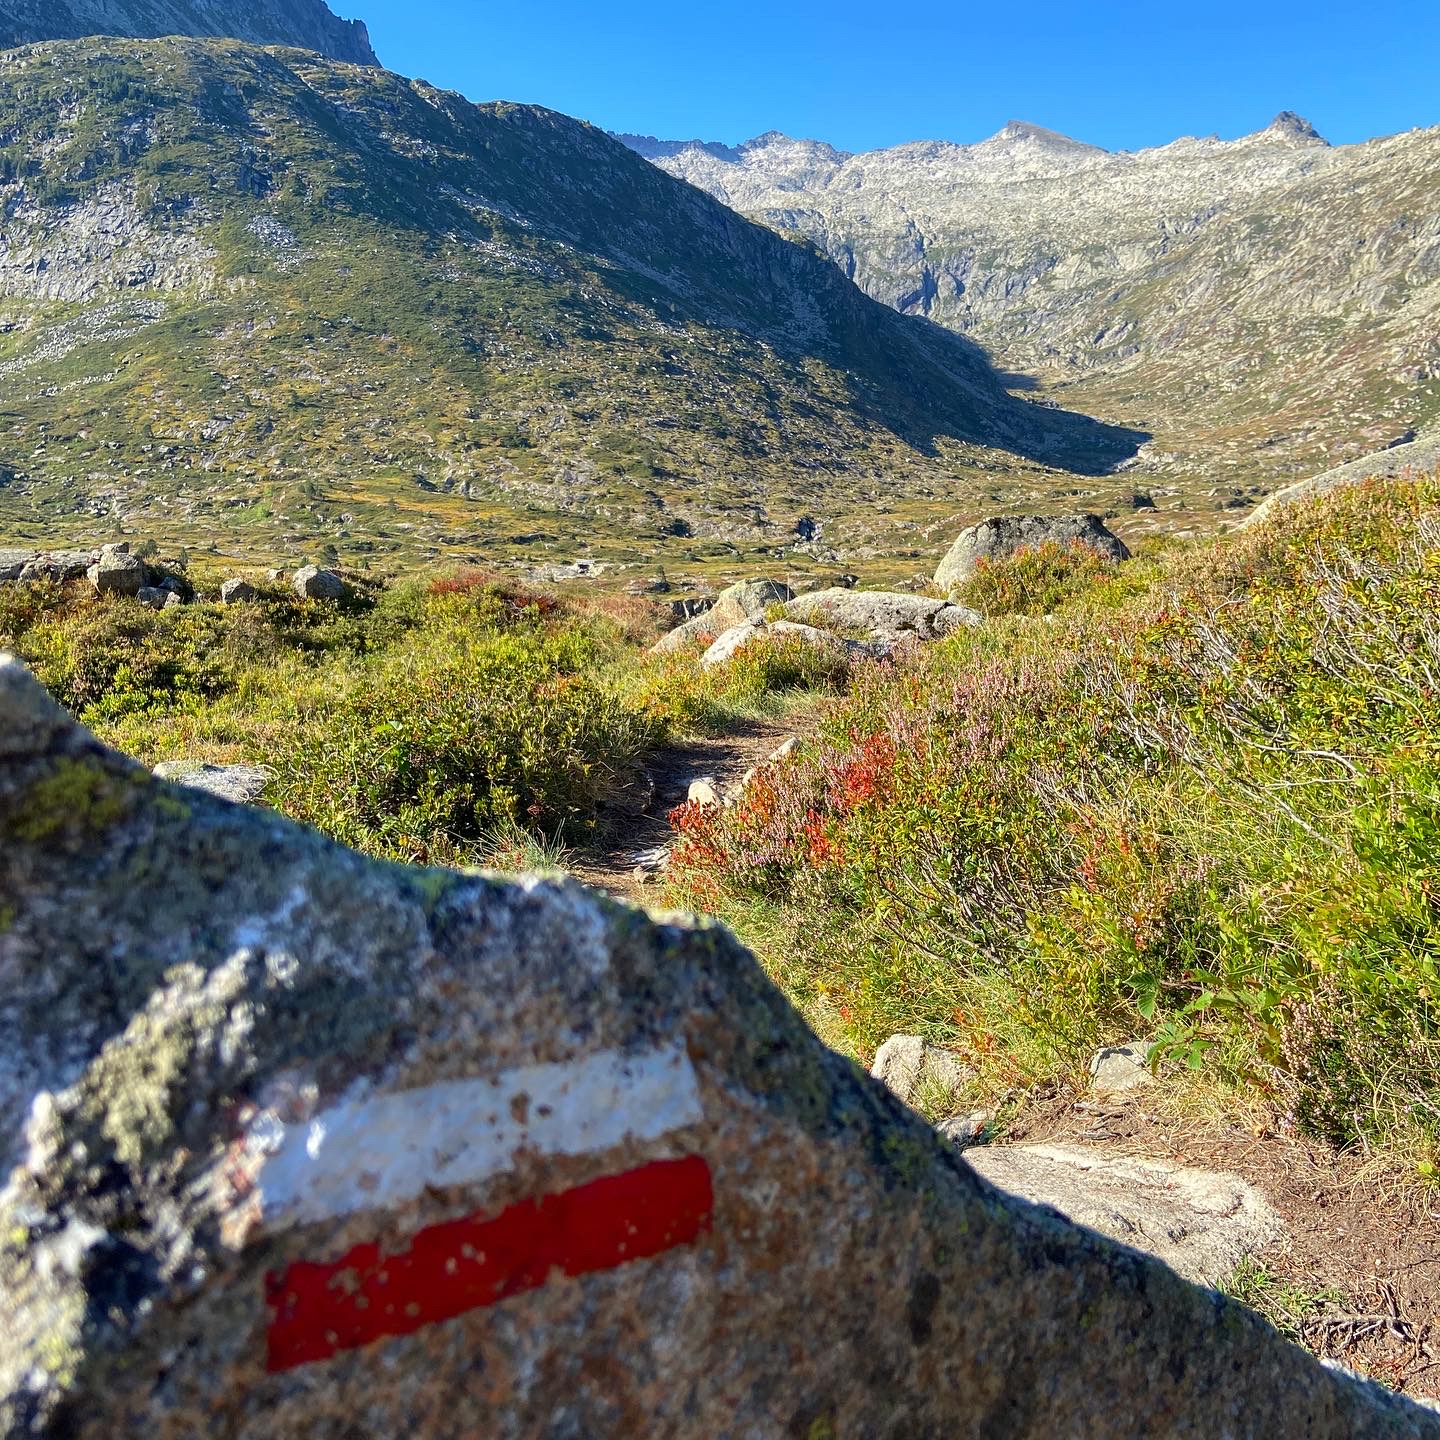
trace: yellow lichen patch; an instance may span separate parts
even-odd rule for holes
[[[52,844],[63,839],[92,837],[106,831],[126,814],[135,798],[136,786],[131,777],[115,774],[91,762],[66,758],[58,761],[20,795],[12,807],[0,819],[0,830],[13,841],[38,845]]]

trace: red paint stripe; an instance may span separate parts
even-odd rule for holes
[[[296,1262],[266,1277],[267,1302],[272,1311],[268,1334],[267,1370],[280,1373],[384,1338],[404,1335],[543,1285],[554,1271],[573,1277],[606,1270],[692,1242],[710,1229],[713,1209],[712,1175],[704,1157],[692,1156],[680,1160],[659,1161],[552,1195],[525,1200],[487,1219],[477,1215],[419,1230],[404,1251],[386,1256],[375,1243],[358,1245],[335,1263]]]

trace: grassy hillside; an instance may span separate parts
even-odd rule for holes
[[[816,520],[824,545],[904,555],[927,520],[943,530],[996,484],[987,466],[1017,470],[1060,503],[1076,483],[1047,464],[1097,471],[1133,450],[1136,437],[1008,397],[970,343],[869,301],[814,252],[744,220],[584,125],[536,108],[471,103],[389,74],[218,41],[60,43],[1,55],[0,371],[6,382],[0,429],[0,533],[12,541],[141,532],[168,542],[291,559],[329,543],[347,560],[604,555],[648,564],[762,553],[794,544],[798,520]]]

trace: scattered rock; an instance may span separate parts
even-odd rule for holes
[[[981,625],[984,618],[976,611],[944,600],[899,592],[862,591],[845,588],[833,588],[800,596],[785,607],[786,617],[809,625],[863,633],[886,654],[905,638],[915,637],[922,641],[936,641],[960,628]]]
[[[932,1087],[942,1089],[952,1095],[959,1093],[975,1078],[973,1072],[952,1052],[931,1044],[919,1036],[893,1035],[879,1047],[870,1074],[885,1085],[901,1100],[909,1103],[920,1089]]]
[[[688,787],[687,802],[705,809],[720,808],[722,801],[718,783],[714,776],[701,776],[692,781]]]
[[[993,517],[963,531],[939,565],[933,579],[937,588],[945,595],[971,577],[982,560],[992,560],[1047,543],[1086,545],[1104,557],[1118,562],[1129,558],[1130,552],[1120,539],[1109,531],[1098,515],[1052,516]]]
[[[24,583],[46,580],[63,583],[84,578],[89,568],[98,557],[94,551],[51,551],[38,554],[26,564],[19,577]]]
[[[638,851],[631,857],[634,867],[632,874],[638,881],[647,881],[662,872],[668,865],[672,851],[670,843]]]
[[[341,1437],[794,1435],[1195,1437],[1436,1440],[1440,1420],[1381,1388],[1324,1368],[1240,1305],[1188,1284],[1162,1265],[984,1185],[949,1143],[822,1043],[723,927],[649,918],[561,879],[424,871],[364,859],[281,817],[159,782],[72,724],[15,661],[0,661],[0,892],[5,898],[0,1086],[0,1418],[11,1436]],[[46,808],[56,794],[87,796],[83,812]]]
[[[238,576],[225,580],[220,586],[220,596],[222,603],[227,605],[253,603],[258,597],[258,590],[248,581]],[[297,574],[297,590],[299,577]]]
[[[104,546],[99,558],[86,572],[91,583],[100,594],[133,597],[147,584],[146,568],[142,562],[128,553],[128,546]]]
[[[302,598],[325,600],[339,600],[346,594],[346,583],[334,572],[310,565],[296,571],[292,582],[295,592]]]
[[[979,1174],[1002,1189],[1035,1203],[1052,1207],[1071,1220],[1157,1257],[1183,1276],[1200,1284],[1217,1285],[1244,1259],[1279,1238],[1283,1230],[1280,1218],[1258,1190],[1237,1176],[1160,1161],[1121,1157],[1070,1144],[1021,1146],[987,1146],[967,1151],[967,1160]]]
[[[1127,1044],[1100,1049],[1092,1059],[1090,1069],[1093,1093],[1098,1097],[1118,1096],[1154,1084],[1154,1078],[1149,1068],[1148,1058],[1154,1047],[1153,1042],[1131,1042]]]
[[[155,610],[161,610],[166,608],[168,602],[173,599],[178,601],[179,597],[172,592],[150,586],[143,586],[135,593],[135,598],[139,603]]]
[[[153,772],[159,778],[171,781],[191,789],[199,790],[236,804],[253,804],[261,799],[270,781],[270,772],[262,768],[244,765],[219,765],[205,762],[183,761],[161,762]]]

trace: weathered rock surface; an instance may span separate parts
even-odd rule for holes
[[[144,563],[128,553],[128,547],[121,545],[108,545],[103,547],[99,557],[85,573],[99,594],[135,597],[146,584],[148,576]]]
[[[719,635],[701,657],[701,665],[708,668],[729,662],[743,648],[752,643],[780,640],[799,641],[818,649],[828,650],[843,656],[857,656],[870,653],[865,646],[845,639],[822,629],[785,620],[767,622],[761,618],[741,623]]]
[[[901,1100],[907,1103],[915,1099],[922,1087],[937,1089],[953,1096],[974,1079],[973,1074],[955,1054],[940,1047],[931,1045],[918,1035],[893,1035],[878,1048],[871,1070],[871,1076],[886,1086]]]
[[[1079,544],[1087,546],[1106,558],[1117,562],[1128,559],[1130,552],[1121,540],[1110,532],[1099,516],[1007,516],[993,517],[963,531],[942,560],[934,577],[936,587],[946,594],[972,576],[980,562],[1009,556],[1017,551],[1049,543],[1064,545]]]
[[[338,600],[344,596],[347,588],[344,581],[332,571],[309,565],[302,568],[295,573],[292,583],[294,591],[302,598],[329,600]]]
[[[257,599],[258,593],[253,585],[243,578],[235,577],[221,582],[220,593],[221,602],[227,605],[251,603]]]
[[[1201,1284],[1219,1284],[1245,1259],[1281,1236],[1281,1218],[1255,1188],[1237,1176],[1158,1161],[1115,1156],[1076,1145],[998,1146],[967,1149],[966,1159],[977,1172],[1002,1189],[1034,1203],[1053,1207],[1071,1220],[1157,1257],[1179,1273]]]
[[[682,649],[706,636],[716,638],[749,620],[761,620],[771,605],[783,604],[793,598],[793,592],[784,583],[765,579],[738,582],[721,591],[712,605],[702,613],[692,617],[668,633],[652,648],[655,653],[666,653]]]
[[[299,46],[337,59],[367,65],[378,65],[363,22],[341,20],[320,0],[190,0],[0,0],[0,47],[98,34],[141,38],[174,35],[230,37],[264,45]]]
[[[1242,521],[1240,528],[1245,529],[1267,522],[1291,505],[1311,499],[1346,485],[1356,484],[1372,477],[1390,478],[1410,474],[1421,475],[1440,467],[1440,434],[1387,448],[1283,488],[1270,496]]]
[[[1149,1067],[1149,1056],[1154,1047],[1152,1042],[1131,1042],[1126,1044],[1102,1048],[1091,1058],[1092,1091],[1101,1098],[1122,1096],[1154,1084],[1154,1078]]]
[[[271,772],[258,766],[239,765],[219,765],[207,762],[181,760],[164,762],[155,767],[154,774],[159,778],[193,789],[202,791],[237,804],[252,804],[262,798],[271,778]]]
[[[785,617],[805,624],[861,633],[888,650],[909,636],[925,641],[938,640],[960,628],[983,624],[983,617],[973,609],[930,597],[897,592],[862,591],[845,588],[832,588],[800,596],[785,607]]]
[[[751,958],[719,926],[652,920],[565,882],[411,870],[364,860],[276,816],[168,785],[102,747],[60,713],[17,663],[0,661],[0,1157],[10,1178],[0,1197],[0,1432],[10,1437],[206,1436],[208,1440],[422,1440],[805,1435],[1055,1437],[1440,1437],[1440,1419],[1378,1388],[1323,1368],[1240,1306],[982,1183],[944,1139],[815,1038]]]

